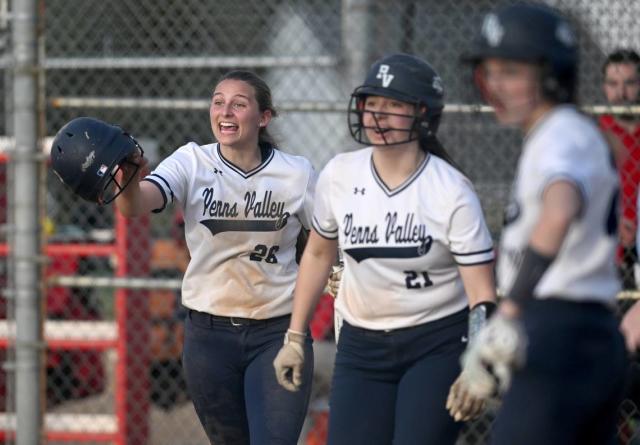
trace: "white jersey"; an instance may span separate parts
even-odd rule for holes
[[[180,148],[162,162],[146,179],[159,187],[165,198],[165,203],[179,201],[184,213],[186,240],[191,257],[182,285],[182,300],[185,307],[216,315],[263,319],[291,313],[292,295],[298,268],[295,259],[295,246],[301,227],[310,228],[313,193],[317,177],[309,160],[270,148],[263,153],[263,161],[259,166],[248,172],[244,172],[223,157],[217,144],[199,146],[192,142]]]
[[[372,156],[372,147],[338,155],[331,160],[319,175],[312,227],[323,237],[339,240],[345,267],[336,302],[336,310],[349,324],[375,330],[404,328],[442,318],[463,309],[468,303],[457,265],[474,265],[493,261],[494,255],[491,238],[486,226],[478,199],[470,183],[460,172],[438,157],[429,154],[411,177],[393,190],[389,189],[375,171]]]
[[[543,193],[550,184],[559,180],[572,182],[582,194],[583,206],[577,220],[572,223],[560,250],[555,259],[534,290],[534,296],[538,298],[554,297],[578,301],[596,301],[612,303],[619,288],[614,262],[616,244],[618,179],[608,147],[596,126],[589,118],[581,114],[572,106],[559,106],[547,114],[530,132],[525,141],[513,186],[511,200],[505,212],[505,224],[502,233],[498,263],[498,280],[501,291],[506,294],[511,288],[520,265],[523,251],[529,243],[532,232],[540,217]]]

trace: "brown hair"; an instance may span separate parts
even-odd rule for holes
[[[219,79],[218,84],[225,80],[237,80],[245,82],[253,87],[260,112],[270,110],[272,117],[276,117],[278,113],[273,104],[271,91],[268,85],[263,79],[253,72],[244,70],[234,70],[225,74]],[[275,140],[265,127],[260,128],[258,136],[258,145],[268,144],[275,147]]]
[[[609,54],[604,63],[602,67],[602,73],[606,74],[607,67],[611,64],[615,64],[630,63],[635,65],[637,70],[640,72],[640,57],[637,52],[631,49],[624,49],[620,48]]]

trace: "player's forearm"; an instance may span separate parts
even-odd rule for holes
[[[471,308],[482,302],[496,302],[496,288],[493,270],[494,266],[493,262],[488,264],[475,265],[471,266],[459,266],[459,270],[468,299]]]
[[[550,185],[544,193],[541,215],[533,230],[528,244],[524,250],[520,266],[513,283],[512,288],[507,292],[507,296],[517,303],[523,303],[534,296],[534,290],[552,263],[563,244],[571,225],[579,214],[582,204],[582,196],[574,183],[567,181],[558,181]]]
[[[116,199],[116,204],[120,212],[126,217],[134,217],[144,215],[149,213],[155,209],[159,209],[163,207],[163,198],[158,188],[147,180],[135,183],[131,183]]]
[[[290,329],[299,332],[305,332],[309,323],[318,301],[324,290],[330,271],[331,267],[335,261],[336,255],[336,243],[323,239],[316,234],[312,232],[309,242],[302,257],[293,300],[293,310],[290,325]]]
[[[133,181],[115,200],[116,205],[121,214],[126,217],[134,217],[142,215],[142,194],[139,183]]]

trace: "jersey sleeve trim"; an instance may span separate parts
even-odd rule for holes
[[[465,266],[489,263],[493,261],[495,257],[493,246],[488,248],[477,251],[461,253],[450,251],[453,256],[454,260],[458,265]]]
[[[493,247],[489,247],[489,248],[477,251],[470,252],[464,253],[457,252],[453,251],[451,251],[452,255],[457,256],[464,256],[480,254],[489,252],[493,252]]]
[[[481,265],[485,264],[489,264],[494,262],[494,259],[488,259],[490,260],[486,260],[472,263],[461,263],[457,261],[454,261],[457,265],[462,267],[473,266]]]
[[[154,174],[142,179],[145,181],[147,181],[153,184],[160,190],[163,200],[163,204],[160,208],[152,210],[152,213],[159,213],[163,211],[167,206],[168,200],[164,187],[157,181],[155,176],[164,182],[171,193],[172,202],[173,200],[173,194],[170,189],[166,183],[166,181],[157,175]]]
[[[312,226],[315,231],[321,236],[326,239],[334,240],[338,238],[338,228],[334,231],[329,231],[322,229],[319,223],[315,217],[315,215],[312,220]]]

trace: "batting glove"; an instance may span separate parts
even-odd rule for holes
[[[278,383],[286,389],[293,392],[298,391],[302,383],[302,373],[304,362],[304,344],[306,335],[289,329],[285,335],[284,343],[277,355],[273,363]]]
[[[499,313],[494,315],[485,327],[481,329],[476,340],[470,344],[462,357],[462,364],[463,370],[460,377],[463,388],[471,396],[478,398],[486,399],[504,394],[510,385],[513,370],[524,365],[525,359],[527,342],[523,327],[517,318],[509,318]]]
[[[327,291],[336,299],[338,292],[343,273],[344,267],[343,262],[338,265],[333,267],[328,279],[327,287]]]
[[[463,372],[456,380],[451,387],[447,398],[446,407],[452,417],[456,421],[467,421],[475,418],[481,415],[485,410],[487,403],[485,398],[476,397],[469,392],[466,379],[467,377]]]

